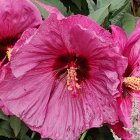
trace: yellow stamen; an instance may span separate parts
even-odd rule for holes
[[[128,87],[134,90],[140,90],[140,78],[134,77],[126,77],[124,80],[124,82],[126,86],[127,87]]]
[[[67,78],[67,88],[70,92],[71,90],[73,94],[76,94],[78,88],[79,90],[81,88],[78,82],[76,81],[78,81],[77,77],[77,73],[76,72],[77,68],[71,67],[70,68],[66,70],[68,71]]]
[[[8,60],[10,61],[12,50],[12,48],[8,48],[6,53],[7,53]]]

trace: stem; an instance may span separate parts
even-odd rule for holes
[[[31,139],[33,139],[36,133],[34,131],[31,136]]]
[[[80,139],[80,140],[84,140],[85,137],[87,133],[87,131],[83,133]]]
[[[136,11],[135,7],[134,2],[133,0],[130,0],[131,5],[132,9],[133,15],[136,16]]]

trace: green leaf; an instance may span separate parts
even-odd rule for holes
[[[46,19],[48,17],[49,13],[48,11],[36,3],[37,2],[32,1],[32,2],[39,10],[43,18]]]
[[[91,136],[88,136],[87,140],[93,140]]]
[[[81,6],[81,0],[71,0],[79,9],[80,11],[81,9],[82,4]]]
[[[113,13],[110,17],[109,22],[110,20],[111,24],[113,24],[118,25],[118,24],[124,16],[124,14],[128,11],[130,7],[130,3],[128,1],[126,4],[116,11],[114,12]]]
[[[16,137],[17,137],[20,131],[21,127],[21,121],[15,116],[11,116],[9,120],[10,121],[10,125],[14,132],[15,136]]]
[[[136,24],[137,20],[140,19],[140,17],[134,17],[133,15],[126,13],[121,21],[122,22],[122,26],[125,31],[126,31],[129,36],[130,34],[131,33],[134,31]]]
[[[99,9],[103,7],[105,7],[105,6],[110,4],[110,0],[97,0],[97,8]]]
[[[83,133],[80,139],[80,140],[84,140],[85,136],[87,135],[87,131]]]
[[[105,6],[99,9],[98,9],[90,14],[89,17],[97,22],[97,23],[102,24],[107,16],[108,16],[109,13],[108,8],[110,4],[109,4]]]
[[[11,130],[10,124],[6,121],[1,121],[0,124],[0,136],[2,136],[10,138],[14,138],[14,134],[12,128]]]
[[[127,1],[128,3],[128,0],[97,0],[97,8],[101,8],[108,4],[110,4],[109,11],[111,12],[116,10],[120,8],[126,4]]]
[[[6,116],[0,109],[0,119],[8,121],[9,120],[8,116]]]
[[[57,8],[65,15],[67,15],[67,9],[66,8],[60,0],[38,0],[41,2],[47,5],[49,5],[53,6]]]
[[[29,129],[28,128],[22,121],[21,123],[21,127],[18,137],[20,140],[24,140],[24,137]]]
[[[29,136],[25,135],[24,134],[23,140],[32,140]]]
[[[120,8],[125,5],[126,5],[126,1],[128,0],[110,0],[111,5],[110,6],[109,10],[111,11],[109,12],[114,11]]]
[[[93,0],[87,0],[89,12],[90,13],[94,12],[96,8],[96,6]]]

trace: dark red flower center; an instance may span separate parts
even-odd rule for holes
[[[15,44],[18,39],[17,37],[6,37],[8,38],[4,38],[0,40],[0,59],[1,65],[6,64],[9,60],[10,53],[12,48]]]
[[[80,84],[83,80],[84,81],[89,78],[89,73],[90,67],[88,61],[85,57],[81,56],[76,55],[78,54],[72,53],[67,53],[69,54],[65,54],[58,56],[60,57],[57,57],[53,65],[53,70],[55,75],[57,79],[61,79],[66,77],[66,79],[67,89],[72,92],[73,95],[75,95],[78,89],[79,90],[81,88]]]
[[[130,64],[129,63],[125,71],[124,76],[125,77],[129,77],[131,74],[133,70]]]

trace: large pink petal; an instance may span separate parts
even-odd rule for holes
[[[82,47],[89,47],[85,45],[90,45],[88,51],[93,50],[96,48],[104,46],[109,46],[113,45],[113,41],[110,33],[106,31],[94,22],[86,17],[82,16],[79,15],[70,17],[62,20],[58,20],[56,15],[51,15],[40,27],[36,33],[29,42],[21,49],[23,50],[19,50],[13,59],[12,64],[12,69],[15,76],[17,77],[25,73],[29,70],[37,66],[40,61],[47,61],[53,58],[61,53],[66,53],[70,51],[70,49],[75,49],[74,47],[78,44],[73,44],[75,38],[70,36],[74,34],[78,35],[76,38],[78,39],[77,43],[79,43],[83,45],[79,47]],[[86,35],[79,34],[82,29],[82,32],[88,30],[88,35],[89,33],[91,34],[87,36],[92,36],[88,39]],[[80,39],[80,38],[84,39],[81,42],[84,41],[86,37],[87,41],[86,42],[80,43]],[[52,54],[47,56],[49,56],[50,57],[46,59],[46,54]],[[86,52],[86,48],[82,52]],[[80,29],[75,29],[77,28],[82,28]],[[93,42],[96,40],[96,43]],[[21,61],[24,59],[24,62]],[[78,31],[74,31],[75,30],[79,30]],[[114,55],[112,54],[110,53],[110,55]],[[94,47],[91,46],[94,45]],[[43,37],[46,36],[45,38]],[[41,58],[40,56],[41,53]]]
[[[140,60],[140,54],[139,56],[140,52],[140,38],[138,41],[137,39],[137,43],[136,41],[131,48],[131,51],[130,49],[128,58],[129,64],[130,68],[131,66],[132,71],[131,75],[135,76],[133,75],[138,72],[139,74]],[[140,78],[140,75],[139,76]]]
[[[11,80],[14,82],[9,83],[10,92],[6,92],[9,90],[4,88],[8,84],[5,80],[2,85],[3,85],[2,89],[4,94],[1,96],[3,101],[5,105],[9,107],[10,111],[19,117],[32,129],[39,132],[39,134],[40,132],[42,137],[49,137],[54,139],[55,140],[59,138],[60,140],[69,139],[77,140],[78,138],[85,128],[84,123],[81,98],[80,100],[71,97],[70,93],[66,92],[65,86],[60,82],[54,81],[48,74],[44,75],[44,73],[40,78],[40,74],[36,80],[35,76],[36,77],[34,72],[32,71],[30,76],[29,77],[29,73],[25,76],[23,80],[19,80],[17,84],[13,77],[8,78],[11,82]],[[33,88],[33,86],[38,86],[38,88]],[[13,85],[17,85],[13,88],[12,89]]]
[[[27,42],[30,36],[32,36],[32,34],[37,30],[34,28],[30,28],[32,29],[27,29],[22,35],[19,41],[17,42],[12,51],[12,56],[17,50],[18,52],[18,48],[22,46],[23,44]],[[7,73],[8,68],[9,69],[7,65],[9,65],[9,63],[5,65],[1,68],[0,69],[0,81],[1,83],[4,79]],[[10,115],[11,115],[11,114],[8,109],[4,106],[3,102],[0,100],[0,107],[3,111],[5,114]]]
[[[11,57],[10,61],[11,61],[15,53],[16,54],[17,53],[19,49],[29,42],[34,34],[35,34],[37,29],[35,28],[30,28],[25,31],[23,33],[19,40],[17,41],[12,50]],[[19,62],[19,60],[17,60],[20,64],[22,60]]]
[[[29,28],[23,32],[20,38],[16,43],[13,48],[12,51],[11,58],[14,54],[15,53],[19,50],[20,47],[24,46],[24,44],[26,44],[30,41],[32,37],[36,32],[37,29],[35,28]]]
[[[2,67],[4,68],[0,68],[0,83],[3,81],[7,72],[6,67],[8,66],[6,65],[4,66]],[[9,112],[11,111],[7,110],[9,109],[5,107],[1,99],[0,101],[0,108],[6,115],[10,115],[13,114]]]
[[[127,36],[125,32],[126,31],[123,31],[120,27],[113,25],[111,25],[112,33],[112,34],[114,41],[119,49],[120,49],[120,53],[123,53],[124,51],[127,40]]]
[[[84,103],[82,101],[83,95],[82,95],[77,98],[72,98],[71,94],[65,89],[63,84],[62,86],[60,82],[58,86],[54,91],[54,96],[56,93],[56,95],[60,93],[62,95],[57,98],[52,97],[49,102],[48,105],[48,112],[47,112],[44,124],[42,127],[43,128],[31,128],[33,129],[40,132],[42,137],[45,138],[46,136],[51,138],[55,140],[59,139],[60,140],[68,139],[72,140],[76,140],[79,139],[81,133],[82,133],[87,129],[93,126],[93,124],[86,120],[85,116],[84,116],[87,110],[84,109],[83,106]]]
[[[70,35],[71,49],[73,46],[73,48],[76,52],[78,54],[87,58],[90,68],[91,68],[89,74],[90,72],[90,78],[91,80],[91,76],[95,81],[99,81],[107,83],[106,87],[108,91],[106,92],[110,92],[111,95],[115,95],[118,93],[118,89],[120,85],[120,79],[124,73],[127,66],[127,58],[123,57],[118,54],[118,50],[115,45],[110,43],[112,42],[106,42],[103,37],[98,36],[95,32],[90,32],[90,30],[83,29],[83,28],[79,26],[75,26],[70,33]]]
[[[140,54],[139,56],[140,52],[140,46],[139,48],[140,44],[140,39],[138,39],[133,45],[132,43],[131,49],[127,51],[127,47],[126,50],[127,53],[128,57],[127,55],[128,59],[128,68],[127,68],[125,73],[126,75],[124,76],[133,76],[140,77]]]
[[[129,57],[129,52],[130,54],[131,49],[138,40],[139,40],[140,36],[140,20],[139,22],[138,20],[137,25],[135,29],[131,35],[130,36],[125,47],[124,55],[128,57]]]
[[[3,70],[1,66],[0,68],[0,82],[4,80],[3,79],[5,78],[6,71],[5,73],[5,68],[3,65]]]
[[[5,79],[1,84],[0,97],[7,108],[15,115],[21,118],[31,129],[40,133],[42,137],[50,137],[55,140],[59,139],[60,140],[68,139],[77,140],[82,132],[92,127],[98,127],[107,122],[112,124],[116,122],[117,116],[115,110],[115,101],[112,97],[107,95],[107,93],[101,94],[93,94],[90,87],[85,87],[83,83],[84,90],[82,90],[78,97],[72,98],[70,91],[69,93],[65,84],[65,80],[60,81],[53,78],[53,74],[49,72],[45,73],[41,70],[46,67],[42,63],[35,68],[31,71],[27,72],[24,76],[17,79],[11,74],[10,69],[8,64],[7,69],[7,73]],[[96,87],[95,90],[96,93]]]
[[[79,25],[75,25],[68,33],[67,38],[69,37],[70,43],[71,46],[69,46],[80,55],[81,55],[87,58],[87,59],[91,59],[94,56],[98,54],[94,54],[98,52],[99,48],[101,49],[105,49],[107,46],[108,50],[110,46],[110,49],[114,47],[111,41],[112,41],[110,38],[110,42],[106,41],[104,37],[105,36],[100,35],[100,36],[95,33],[97,32],[93,31],[92,32],[88,29],[86,29]],[[117,48],[116,51],[117,53]]]
[[[7,64],[5,80],[1,82],[2,88],[1,92],[0,93],[2,101],[4,104],[10,111],[11,112],[19,117],[24,120],[27,124],[38,127],[43,125],[41,124],[43,124],[46,112],[47,103],[50,97],[51,92],[53,89],[54,80],[51,74],[50,73],[44,74],[43,75],[41,71],[42,67],[37,69],[35,69],[35,71],[32,71],[29,73],[23,78],[16,79],[11,73],[9,66]],[[36,75],[36,70],[38,72],[39,76],[37,76]],[[39,88],[34,88],[34,87],[38,87]],[[41,75],[43,76],[40,77],[40,74]],[[50,81],[50,82],[48,81],[49,79]],[[7,81],[8,79],[8,83]]]
[[[74,15],[72,16],[71,16],[62,20],[62,27],[64,27],[60,30],[62,30],[62,37],[64,38],[64,42],[68,42],[69,41],[69,37],[68,39],[67,37],[69,33],[68,31],[71,31],[73,27],[78,25],[85,30],[89,30],[91,32],[95,34],[95,36],[99,36],[97,37],[101,39],[99,40],[104,40],[102,41],[107,40],[105,41],[111,44],[113,43],[112,40],[113,42],[111,34],[110,35],[109,31],[106,30],[100,26],[94,21],[85,16],[79,15]]]
[[[39,26],[42,21],[41,16],[39,11],[30,1],[26,0],[0,0],[0,27],[3,27],[0,30],[0,41],[2,38],[9,37],[20,37],[18,36],[22,34],[21,33],[29,27],[35,27]]]
[[[95,81],[89,81],[91,82],[87,82],[84,87],[82,87],[85,92],[85,95],[83,99],[84,105],[84,109],[86,110],[85,115],[85,119],[94,126],[97,127],[102,126],[103,123],[107,123],[112,124],[116,123],[118,120],[117,111],[116,113],[116,108],[117,106],[116,101],[112,95],[108,93],[108,91],[106,87],[104,86],[107,86],[106,83],[105,84],[103,80],[102,83],[100,81],[96,81],[96,84]]]
[[[25,43],[28,42],[28,41],[33,34],[34,32],[35,34],[36,28],[30,28],[26,30],[22,35],[19,41],[17,41],[17,42],[12,50],[11,58],[13,54],[17,52],[20,47],[22,47],[23,44],[27,44]],[[4,66],[0,66],[0,83],[4,78],[6,73],[5,70],[7,67],[5,64]]]
[[[126,94],[126,97],[119,97],[118,102],[118,114],[120,119],[123,123],[126,128],[131,128],[132,126],[131,116],[132,110],[132,98],[129,94],[128,97]]]
[[[1,100],[0,101],[0,108],[4,113],[4,114],[8,115],[12,115],[12,113],[7,109],[9,108],[6,108]]]
[[[11,65],[14,75],[17,77],[22,75],[39,64],[42,61],[49,62],[48,65],[52,64],[54,62],[52,62],[59,54],[60,56],[60,52],[63,53],[67,52],[66,46],[65,48],[59,29],[59,25],[58,27],[59,22],[57,19],[57,17],[54,13],[50,18],[43,22],[42,24],[39,28],[37,32],[33,35],[31,40],[27,43],[22,46],[22,49],[19,49],[12,58],[11,61]],[[21,60],[25,59],[24,60],[24,61]],[[45,35],[45,39],[44,37]]]
[[[61,81],[54,79],[52,73],[48,72],[44,72],[45,66],[43,63],[35,68],[28,72],[22,77],[16,78],[11,74],[10,69],[8,64],[7,71],[5,79],[0,85],[0,97],[6,107],[15,115],[21,118],[31,129],[40,133],[43,138],[49,137],[55,140],[59,139],[60,140],[68,139],[77,140],[82,132],[92,127],[100,127],[103,123],[107,123],[114,124],[118,120],[116,112],[116,102],[113,97],[107,93],[106,89],[103,88],[97,80],[96,87],[95,87],[93,83],[85,84],[84,83],[81,85],[82,89],[77,97],[72,97],[70,92],[68,92],[65,82],[65,79]],[[95,88],[90,88],[94,86]]]

